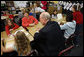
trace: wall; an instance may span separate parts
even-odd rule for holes
[[[20,7],[26,7],[26,2],[28,1],[14,1],[14,4],[16,8],[18,7],[22,8]]]

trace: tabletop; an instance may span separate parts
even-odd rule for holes
[[[9,46],[13,46],[10,44],[14,44],[14,38],[12,34],[13,34],[17,31],[20,30],[24,32],[31,42],[32,41],[35,39],[22,27],[21,25],[18,29],[14,30],[10,33],[13,33],[9,36],[7,36],[6,31],[1,32],[1,38],[8,39],[4,41],[5,47],[8,48]]]

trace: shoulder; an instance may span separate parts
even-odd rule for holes
[[[28,17],[32,17],[34,16],[30,16]]]
[[[33,16],[29,16],[29,18],[35,18]]]
[[[26,19],[26,17],[23,17],[22,20]]]
[[[82,12],[79,11],[75,11],[77,12],[73,12],[73,14],[78,14]]]
[[[78,13],[78,14],[82,14],[79,10]]]
[[[45,32],[52,31],[52,30],[60,27],[57,22],[53,21],[49,21],[42,29],[41,31]]]

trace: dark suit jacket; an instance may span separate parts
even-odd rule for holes
[[[34,41],[31,42],[31,44],[32,48],[37,49],[38,52],[42,54],[39,55],[48,56],[57,56],[59,52],[65,48],[65,45],[64,40],[65,42],[63,35],[62,35],[60,27],[57,22],[53,21],[48,21],[48,23],[38,32],[40,33],[35,33],[34,37]]]

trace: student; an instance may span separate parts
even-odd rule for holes
[[[23,17],[24,16],[22,11],[20,9],[18,13],[18,18],[22,19]]]
[[[20,27],[10,19],[8,19],[7,18],[6,23],[5,29],[8,36],[9,35],[11,34],[10,31],[14,30]]]
[[[35,12],[35,13],[44,12],[45,10],[40,8],[40,6],[38,6],[35,2],[34,4],[34,8],[32,8],[32,12],[36,11]]]
[[[28,14],[30,13],[26,12],[24,15],[24,17],[22,19],[22,26],[24,27],[33,26],[37,24],[38,24],[38,20],[33,17],[34,16],[29,16]]]
[[[83,15],[78,9],[77,11],[77,6],[75,4],[72,8],[73,14],[73,20],[75,20],[77,25],[76,24],[76,29],[75,33],[76,37],[75,36],[76,40],[76,43],[75,43],[78,47],[79,35],[82,31],[83,33]]]
[[[12,21],[14,17],[11,13],[10,15],[8,11],[6,11],[6,13],[2,16],[8,16]]]
[[[75,20],[77,24],[83,24],[83,14],[79,11],[77,10],[77,6],[75,4],[72,8],[73,14],[73,18],[74,16],[73,20]]]
[[[28,38],[25,34],[24,32],[20,31],[18,31],[14,36],[15,38],[14,39],[15,43],[12,47],[6,48],[2,45],[1,48],[2,52],[6,52],[5,53],[14,51],[18,52],[18,56],[25,56],[29,54],[31,50],[30,42]]]
[[[56,19],[57,17],[57,12],[58,11],[54,10],[52,16],[53,19]]]
[[[47,1],[41,1],[41,5],[42,9],[45,9],[43,10],[47,11]]]
[[[68,22],[63,25],[60,25],[61,29],[61,30],[65,30],[64,35],[64,36],[67,40],[73,33],[74,35],[76,25],[76,21],[73,20],[73,15],[69,15],[71,14],[67,15],[66,20]]]
[[[18,18],[20,20],[17,20],[18,23],[21,27],[22,23],[22,19],[24,16],[22,11],[20,10],[19,9]]]
[[[45,11],[45,10],[41,8],[38,4],[35,3],[34,6],[34,8],[32,8],[32,12],[35,13],[36,13],[36,17],[39,22],[39,17],[40,13]]]

